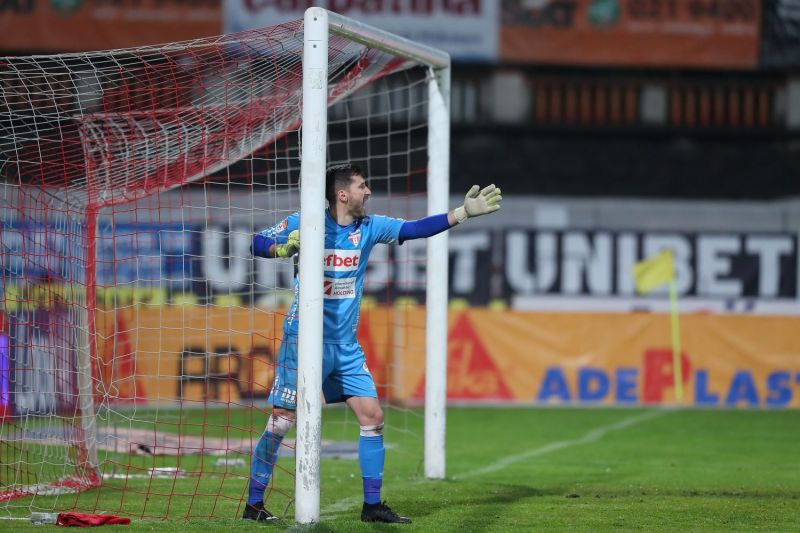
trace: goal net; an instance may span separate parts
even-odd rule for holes
[[[292,298],[293,263],[288,260],[254,259],[249,251],[253,233],[275,225],[300,206],[303,84],[303,21],[214,38],[123,50],[0,59],[0,243],[2,247],[0,326],[0,516],[19,517],[34,511],[108,512],[143,519],[235,518],[241,515],[247,489],[251,453],[271,413],[268,403],[286,309]],[[436,74],[406,48],[396,52],[342,26],[329,36],[327,163],[351,161],[364,167],[374,194],[368,210],[405,219],[427,214],[429,163],[429,86]],[[409,383],[401,362],[408,350],[425,350],[425,320],[407,310],[425,302],[426,243],[375,249],[368,272],[359,335],[387,414],[387,439],[407,439],[406,453],[422,453],[422,410],[410,406],[421,383]],[[326,409],[321,456],[354,460],[359,425],[344,409]],[[266,505],[279,514],[287,514],[294,500],[294,442],[292,433],[282,444]]]

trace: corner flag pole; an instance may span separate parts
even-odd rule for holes
[[[683,402],[682,370],[681,347],[679,317],[677,289],[674,273],[669,284],[669,290],[671,322],[671,335],[673,355],[673,375],[675,395],[678,402]]]
[[[670,311],[671,317],[671,340],[673,355],[673,383],[677,402],[683,402],[682,368],[678,300],[675,270],[672,252],[671,250],[663,250],[658,254],[640,261],[634,265],[632,270],[637,292],[646,294],[667,283],[669,288]]]

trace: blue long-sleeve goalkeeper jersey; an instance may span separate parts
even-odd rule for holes
[[[363,286],[368,258],[373,247],[379,243],[389,244],[397,242],[404,220],[380,215],[372,215],[359,219],[347,226],[340,226],[326,209],[323,300],[323,343],[340,344],[357,342],[356,337]],[[290,232],[299,228],[300,214],[295,212],[273,227],[259,233],[264,236],[283,243]],[[284,321],[284,333],[297,336],[299,318],[297,309],[299,285],[296,273],[294,279],[294,299]]]

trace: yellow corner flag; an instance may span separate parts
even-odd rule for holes
[[[673,357],[673,381],[676,400],[682,403],[683,395],[683,379],[677,291],[674,270],[672,250],[662,250],[660,253],[637,263],[633,267],[633,275],[637,291],[643,294],[649,293],[666,283],[669,283],[669,296],[671,313],[671,333]]]
[[[644,294],[648,293],[666,283],[674,281],[674,273],[672,253],[671,250],[663,250],[659,254],[636,263],[633,267],[633,275],[636,286],[638,292]]]

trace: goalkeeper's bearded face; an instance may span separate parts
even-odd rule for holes
[[[366,203],[370,196],[371,192],[364,177],[359,175],[353,175],[347,191],[347,207],[350,215],[356,218],[360,218],[366,216]]]

